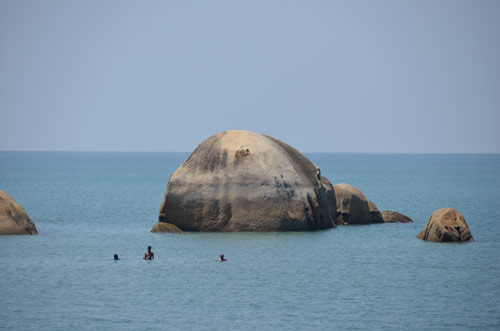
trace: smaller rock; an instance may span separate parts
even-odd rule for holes
[[[151,231],[151,232],[156,233],[183,233],[183,231],[181,230],[176,226],[170,223],[164,222],[159,222],[155,224]]]
[[[332,226],[336,228],[337,218],[337,211],[336,198],[334,188],[330,181],[325,177],[321,176],[320,179],[322,186],[321,191],[322,189],[322,196],[324,197],[325,203],[326,208],[327,206],[328,212],[332,221]]]
[[[381,215],[383,219],[383,222],[388,223],[407,223],[414,222],[410,218],[400,213],[393,211],[383,211],[382,210]]]
[[[373,202],[369,201],[368,203],[370,218],[370,222],[373,223],[384,223],[384,220],[379,210]]]
[[[29,234],[33,235],[37,234],[36,226],[28,216],[22,207],[18,204],[4,191],[0,190],[0,235],[25,234]]]
[[[474,241],[474,239],[463,216],[454,208],[443,208],[432,213],[425,227],[417,236],[417,238],[428,241],[437,242],[451,242]]]
[[[334,189],[336,197],[337,211],[337,224],[345,225],[358,224],[370,224],[370,214],[367,200],[364,194],[354,186],[344,183],[334,185]]]

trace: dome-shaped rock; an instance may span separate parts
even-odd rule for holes
[[[383,223],[384,221],[382,216],[379,210],[373,202],[369,201],[368,203],[370,219],[370,223]]]
[[[159,222],[155,224],[152,229],[151,232],[156,233],[184,233],[178,227],[170,223],[164,222]]]
[[[473,241],[474,240],[466,222],[462,215],[456,210],[452,208],[443,208],[432,213],[425,227],[416,237],[427,241],[440,242]]]
[[[18,204],[5,192],[0,190],[0,235],[21,234],[37,234],[36,226],[28,216],[22,207]]]
[[[327,186],[327,180],[322,181],[319,170],[313,163],[294,148],[277,139],[264,135],[246,131],[231,130],[213,135],[198,146],[195,150],[170,177],[163,203],[160,208],[159,221],[172,223],[184,231],[294,231],[324,229],[334,227],[335,211],[329,207],[336,203],[331,201],[332,195],[331,188],[323,186],[322,182]]]
[[[336,194],[337,212],[337,224],[370,224],[370,216],[368,203],[364,194],[359,190],[353,186],[343,183],[334,185],[335,196]]]
[[[393,211],[382,211],[381,214],[382,218],[385,223],[408,223],[413,222],[410,218],[400,213]]]

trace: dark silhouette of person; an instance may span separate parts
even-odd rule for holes
[[[152,247],[150,246],[148,246],[148,250],[145,254],[144,259],[146,260],[150,260],[154,259],[154,254],[151,250]]]
[[[115,262],[116,260],[120,260],[118,256],[118,254],[114,254],[114,258]]]
[[[221,253],[220,256],[219,261],[222,262],[226,261],[228,260],[224,258],[224,254]]]

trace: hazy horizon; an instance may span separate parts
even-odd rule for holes
[[[234,129],[248,130],[273,136],[306,153],[477,153],[500,154],[500,31],[500,1],[474,1],[314,1],[152,1],[145,3],[130,1],[91,1],[81,2],[21,0],[0,2],[0,151],[46,151],[189,152],[214,133]]]
[[[467,154],[476,155],[500,155],[500,153],[492,152],[328,152],[300,151],[301,153],[308,154],[330,154],[361,155],[365,154],[382,155],[398,154],[403,155],[413,155],[411,154],[420,155],[469,155]],[[190,151],[147,151],[129,150],[131,151],[123,150],[119,151],[115,150],[0,150],[0,152],[25,153],[30,153],[28,152],[39,153],[171,153],[188,154],[192,153],[194,149]]]

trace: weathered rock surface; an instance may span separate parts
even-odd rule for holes
[[[336,216],[333,189],[327,180],[321,178],[320,171],[313,163],[294,148],[277,139],[264,135],[246,131],[231,130],[213,135],[198,146],[195,150],[170,177],[163,202],[160,208],[159,221],[172,223],[184,231],[297,231],[333,228]]]
[[[428,241],[439,242],[473,241],[474,239],[463,216],[454,208],[443,208],[432,213],[425,227],[417,236],[417,238]]]
[[[178,227],[170,223],[164,222],[159,222],[155,224],[151,231],[151,232],[156,233],[184,233]]]
[[[413,222],[410,218],[400,213],[393,211],[382,211],[381,214],[382,218],[385,223],[408,223]]]
[[[343,183],[334,185],[334,189],[336,197],[337,209],[337,224],[342,224],[346,225],[351,224],[370,224],[370,214],[367,200],[364,194],[359,190],[353,186]]]
[[[22,207],[18,204],[4,191],[0,190],[0,235],[23,234],[37,234],[36,226],[28,216]]]
[[[370,223],[383,223],[384,221],[382,215],[379,210],[373,202],[369,201],[368,203],[370,219]]]
[[[333,226],[335,226],[337,217],[337,209],[336,198],[335,194],[334,187],[330,181],[325,177],[321,176],[320,180],[322,189],[320,190],[322,191],[320,195],[324,197],[324,199],[328,212],[333,223]]]

